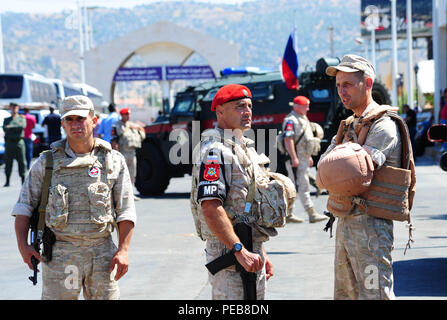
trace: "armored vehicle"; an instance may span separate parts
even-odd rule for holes
[[[320,58],[317,62],[315,71],[304,72],[299,75],[300,90],[289,90],[285,85],[280,72],[269,72],[265,73],[249,72],[224,75],[215,80],[205,82],[193,87],[188,87],[177,94],[173,108],[164,112],[155,122],[145,127],[146,137],[141,149],[137,149],[137,168],[136,187],[141,195],[163,195],[172,177],[181,177],[192,172],[191,155],[193,147],[199,142],[200,132],[206,129],[215,127],[217,123],[215,113],[211,111],[211,102],[218,89],[227,84],[234,83],[242,84],[248,87],[252,93],[253,114],[252,125],[254,136],[248,136],[256,139],[262,136],[266,144],[256,145],[258,152],[263,152],[272,159],[276,160],[277,166],[274,171],[284,172],[284,160],[273,145],[276,133],[281,130],[283,120],[291,110],[290,103],[296,95],[303,95],[309,98],[311,102],[308,114],[309,119],[320,124],[324,129],[325,133],[321,149],[324,151],[337,131],[339,122],[352,114],[343,107],[338,96],[335,84],[335,79],[326,75],[325,70],[328,65],[337,65],[340,60]],[[375,83],[373,90],[373,99],[380,104],[390,104],[390,98],[386,89],[379,83]]]

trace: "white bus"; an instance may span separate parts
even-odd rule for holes
[[[59,108],[63,99],[68,96],[77,95],[85,95],[83,90],[77,86],[71,83],[63,81],[59,79],[49,79],[53,82],[56,89],[57,95],[57,104]]]
[[[18,73],[14,74],[15,73],[7,74],[0,74],[0,106],[7,105],[12,102],[14,102],[20,105],[37,102],[37,103],[56,104],[57,102],[57,94],[56,89],[52,81],[40,75],[36,74],[26,73],[22,74]]]
[[[78,83],[76,83],[73,85],[82,90],[83,94],[91,99],[96,110],[100,110],[104,112],[103,108],[108,104],[104,101],[102,93],[94,87],[91,86],[86,84]]]

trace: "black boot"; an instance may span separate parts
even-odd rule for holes
[[[25,177],[23,176],[21,176],[21,182],[23,186],[24,180],[25,182]]]
[[[10,179],[9,177],[6,177],[6,182],[4,186],[5,187],[9,187],[9,183]]]

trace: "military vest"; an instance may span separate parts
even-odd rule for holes
[[[353,209],[354,204],[363,212],[376,217],[385,219],[410,222],[410,211],[412,207],[416,182],[414,162],[413,157],[408,129],[402,118],[397,115],[396,108],[384,105],[374,109],[366,115],[360,118],[359,123],[354,127],[355,135],[349,129],[354,120],[353,116],[341,122],[336,138],[336,143],[339,144],[348,141],[355,142],[363,146],[370,128],[374,121],[384,116],[388,116],[395,121],[399,129],[402,144],[401,167],[388,166],[384,165],[378,169],[374,170],[373,177],[371,185],[367,191],[355,197],[344,197],[337,195],[331,195],[332,199],[328,200],[328,208],[335,216],[342,216],[347,214]]]
[[[119,138],[118,141],[119,150],[122,152],[129,152],[133,151],[138,148],[141,148],[142,144],[142,138],[138,130],[130,127],[130,122],[123,123],[122,121],[118,121],[115,125],[116,129],[116,133]]]
[[[317,136],[321,133],[316,131],[321,128],[318,124],[312,122],[308,119],[306,115],[300,115],[295,112],[291,112],[284,120],[284,123],[291,120],[302,128],[303,132],[299,135],[295,134],[294,138],[295,146],[296,151],[297,155],[306,155],[304,156],[317,155],[320,150],[320,145],[321,139]],[[285,130],[285,128],[282,129]]]
[[[86,241],[90,243],[99,242],[110,235],[115,223],[113,213],[112,188],[118,174],[117,169],[114,168],[110,144],[100,139],[95,139],[95,146],[90,154],[73,158],[69,157],[65,151],[66,140],[62,140],[53,144],[53,172],[46,211],[46,224],[55,234],[57,239],[77,243]]]
[[[198,172],[197,167],[207,150],[214,148],[221,150],[226,176],[231,178],[230,187],[223,206],[233,224],[242,221],[249,223],[255,229],[253,236],[254,241],[267,241],[268,237],[278,235],[274,228],[284,226],[286,217],[292,209],[296,194],[293,183],[285,176],[274,173],[269,173],[265,167],[270,161],[264,154],[258,155],[254,148],[247,146],[254,142],[245,138],[243,142],[239,143],[221,136],[220,132],[216,129],[210,129],[202,132],[202,145],[196,146],[193,155],[194,162],[191,198],[191,208],[197,232],[202,239],[217,239],[209,229],[202,213],[200,204],[196,202],[198,187]],[[252,204],[246,215],[247,198],[250,188],[256,177],[256,188]]]

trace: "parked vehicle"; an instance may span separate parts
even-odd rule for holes
[[[12,74],[0,74],[0,105],[7,105],[12,102],[22,105],[33,103],[57,104],[57,94],[53,82],[46,78],[40,75],[32,73],[19,73],[15,74],[11,73]]]
[[[155,122],[145,127],[146,137],[141,149],[137,149],[137,167],[136,188],[143,195],[156,195],[163,194],[172,177],[181,177],[192,172],[191,160],[187,163],[171,163],[169,156],[173,146],[179,143],[189,143],[189,160],[191,158],[193,139],[192,135],[193,121],[197,121],[200,125],[200,132],[206,129],[215,127],[217,123],[215,113],[211,111],[211,103],[218,89],[227,84],[234,83],[242,84],[248,87],[252,93],[253,114],[252,129],[272,129],[281,130],[283,119],[291,110],[289,103],[296,95],[304,95],[310,99],[310,109],[307,115],[310,120],[318,123],[324,128],[325,134],[322,143],[322,153],[327,147],[332,137],[336,134],[340,121],[353,113],[346,110],[340,101],[335,84],[335,78],[327,76],[325,72],[326,67],[330,65],[337,65],[340,60],[320,58],[317,62],[315,71],[304,72],[299,75],[300,90],[288,90],[279,72],[254,73],[250,72],[225,75],[218,79],[205,82],[193,87],[189,87],[177,94],[172,110],[165,109],[163,114],[157,118]],[[390,97],[385,87],[376,81],[373,88],[373,99],[380,104],[390,104]],[[281,158],[277,150],[268,144],[270,139],[266,139],[266,143],[262,151],[268,156],[276,154],[276,159]],[[183,129],[183,138],[180,134],[174,142],[170,138],[170,133],[176,129]],[[284,162],[278,161],[277,172],[285,172]]]

